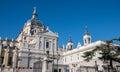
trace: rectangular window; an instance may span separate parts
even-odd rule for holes
[[[0,57],[2,58],[1,63],[2,64],[3,64],[4,58],[5,57]]]
[[[49,42],[46,42],[46,48],[49,48]]]
[[[71,62],[72,60],[72,55],[71,57]]]
[[[8,65],[10,65],[11,67],[12,63],[12,57],[9,57]]]
[[[79,54],[77,54],[77,58],[79,61]]]
[[[71,68],[71,72],[73,72],[73,68]]]
[[[66,59],[65,57],[65,61],[66,63]]]

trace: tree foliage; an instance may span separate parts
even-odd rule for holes
[[[96,52],[100,54],[100,57],[97,58],[101,60],[104,62],[109,62],[110,67],[113,68],[113,62],[112,64],[113,61],[120,62],[120,46],[115,45],[111,42],[114,40],[109,40],[104,42],[106,43],[105,44],[100,46],[98,46],[92,50],[90,51],[84,52],[84,54],[85,55],[81,56],[85,58],[85,61],[89,61],[90,60],[95,56]],[[120,41],[120,39],[115,39],[119,41]]]

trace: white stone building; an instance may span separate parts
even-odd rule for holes
[[[49,58],[53,60],[54,58],[54,62],[51,63],[54,63],[50,65],[53,65],[48,67],[51,67],[51,69],[54,64],[54,68],[52,69],[58,69],[59,71],[60,72],[65,72],[65,70],[66,66],[69,71],[70,72],[76,72],[78,71],[83,72],[87,72],[81,67],[95,67],[96,63],[97,63],[99,70],[103,70],[102,69],[103,62],[99,61],[96,56],[89,62],[84,61],[84,58],[82,56],[84,52],[91,50],[97,46],[104,44],[104,42],[100,40],[92,43],[91,36],[89,33],[87,27],[86,30],[84,37],[83,35],[83,39],[84,45],[82,46],[79,42],[76,49],[75,47],[74,49],[74,42],[73,44],[71,37],[69,40],[65,48],[59,48],[58,41],[58,34],[55,33],[51,31],[48,27],[46,29],[45,27],[41,21],[37,18],[37,14],[36,9],[35,7],[32,16],[32,18],[28,20],[25,24],[23,28],[19,34],[14,44],[17,49],[18,47],[18,55],[17,57],[13,56],[13,58],[12,62],[14,63],[12,67],[27,68],[33,68],[35,62],[42,60],[46,57],[46,52],[49,51]],[[93,72],[92,68],[90,72]],[[60,56],[58,60],[58,58],[59,54]],[[0,50],[1,52],[1,48],[2,48],[1,46]],[[57,72],[56,70],[53,71]],[[3,43],[2,43],[3,45],[5,44]],[[97,56],[99,56],[98,54]],[[7,58],[8,56],[5,58]]]
[[[101,56],[100,55],[99,52],[96,52],[95,56],[89,61],[88,62],[84,60],[86,59],[82,57],[86,51],[90,51],[97,47],[98,46],[106,45],[106,42],[100,40],[93,42],[92,43],[91,36],[88,31],[88,28],[86,27],[85,35],[83,37],[83,41],[84,45],[82,46],[80,42],[78,42],[77,48],[73,48],[74,46],[74,42],[73,44],[71,37],[69,40],[66,46],[67,47],[63,49],[65,50],[62,54],[63,60],[63,64],[66,65],[68,65],[69,72],[96,72],[96,70],[103,71],[105,71],[106,72],[103,66],[105,66],[109,64],[102,62],[104,61],[102,61],[97,58]],[[115,66],[119,66],[120,64],[116,62],[113,62],[114,67]],[[116,46],[116,44],[111,44],[112,46]],[[120,70],[119,68],[118,72]],[[97,70],[96,68],[97,66]]]

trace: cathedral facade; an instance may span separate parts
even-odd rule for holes
[[[58,49],[58,43],[57,45],[58,39],[58,35],[54,33],[50,30],[48,29],[50,28],[45,28],[44,26],[37,17],[36,9],[34,9],[34,11],[32,15],[32,18],[27,21],[24,26],[24,27],[21,32],[18,36],[16,40],[17,42],[18,40],[18,48],[20,49],[19,52],[19,59],[22,60],[18,62],[18,66],[21,67],[33,67],[33,64],[34,62],[39,60],[43,58],[44,56],[45,58],[46,52],[48,49],[50,54],[50,55],[54,52],[55,54]]]
[[[92,43],[91,36],[88,31],[87,26],[86,28],[85,35],[83,35],[83,39],[84,45],[82,46],[79,42],[76,49],[75,47],[74,49],[74,44],[72,41],[71,36],[70,38],[66,46],[67,47],[59,48],[58,43],[58,34],[51,31],[48,27],[46,29],[45,27],[42,23],[37,17],[38,15],[36,11],[36,9],[35,7],[32,16],[32,18],[28,20],[25,24],[23,28],[20,32],[16,40],[10,40],[6,38],[5,40],[4,40],[0,38],[0,65],[5,66],[3,67],[20,68],[31,68],[31,70],[34,66],[34,63],[38,61],[42,60],[46,57],[48,57],[47,54],[48,52],[49,54],[49,59],[50,57],[53,61],[54,66],[58,66],[54,68],[56,68],[60,72],[66,72],[64,71],[75,72],[79,71],[82,72],[87,72],[86,69],[82,68],[83,67],[93,67],[93,69],[91,69],[91,72],[95,72],[94,68],[97,63],[99,69],[97,69],[102,71],[102,68],[103,62],[99,61],[95,56],[94,59],[89,62],[85,62],[83,57],[82,56],[84,52],[91,50],[97,46],[99,46],[103,44],[105,44],[106,43],[100,40]]]
[[[15,65],[15,66],[19,67],[28,68],[33,67],[33,63],[40,60],[41,59],[46,56],[46,51],[50,50],[49,51],[49,53],[52,57],[52,53],[56,54],[58,51],[58,37],[57,33],[52,32],[48,27],[46,29],[44,26],[37,17],[36,9],[35,7],[32,15],[32,18],[28,20],[25,24],[23,28],[16,39],[17,40],[8,40],[7,38],[4,40],[0,39],[0,52],[1,64],[5,66],[5,67],[8,66],[13,67],[13,64],[10,63],[14,63],[14,53],[15,55],[16,51],[18,51],[16,55],[18,56],[15,58],[17,62]]]

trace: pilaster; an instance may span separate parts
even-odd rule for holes
[[[5,65],[5,67],[8,66],[9,56],[9,47],[5,50],[4,59],[3,65]]]
[[[17,57],[18,53],[16,49],[12,52],[14,52],[13,55],[13,66],[11,67],[15,68],[17,65]]]

